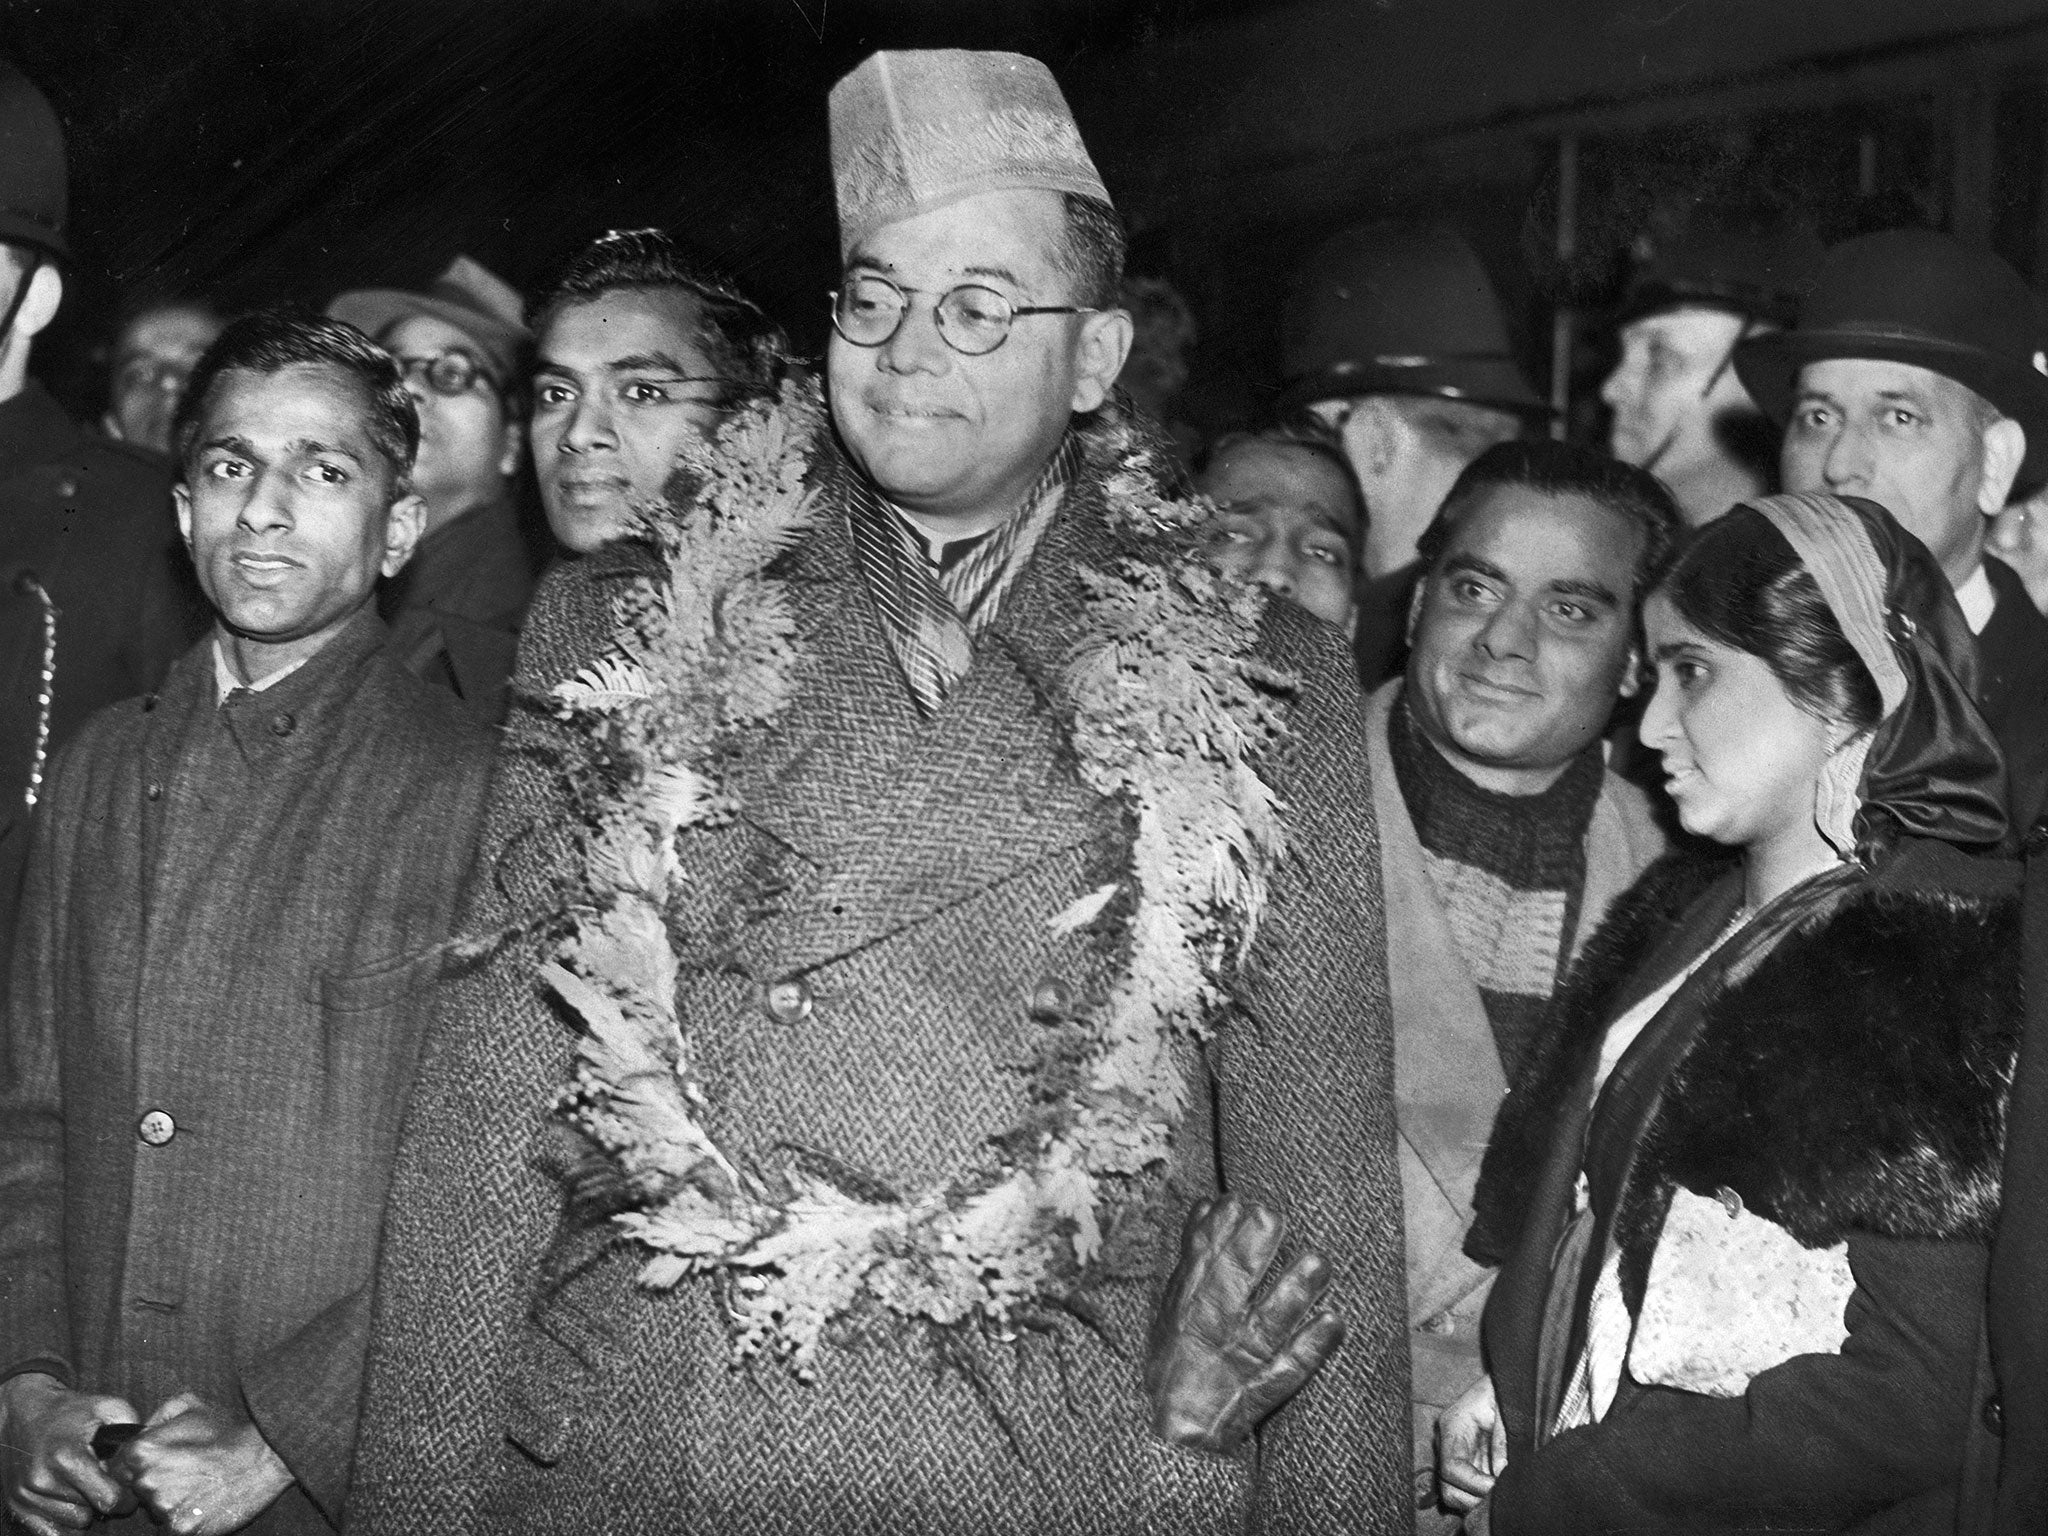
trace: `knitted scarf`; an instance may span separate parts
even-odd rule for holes
[[[1416,724],[1404,689],[1390,718],[1389,742],[1397,780],[1420,842],[1431,881],[1446,911],[1455,942],[1481,994],[1507,1079],[1512,1084],[1569,960],[1568,939],[1576,925],[1586,874],[1585,839],[1605,773],[1601,743],[1589,743],[1551,786],[1537,795],[1509,795],[1478,786],[1441,754]]]

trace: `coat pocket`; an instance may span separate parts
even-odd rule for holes
[[[323,1064],[323,1110],[337,1133],[355,1138],[382,1163],[388,1163],[430,1013],[433,989],[447,967],[443,948],[438,944],[348,970],[320,973],[311,987],[321,1016]]]

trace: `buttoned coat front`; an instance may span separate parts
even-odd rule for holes
[[[770,1360],[736,1370],[711,1281],[654,1294],[633,1283],[640,1257],[597,1225],[565,1217],[549,1100],[567,1079],[572,1036],[534,979],[546,940],[517,939],[452,991],[430,1043],[396,1172],[351,1519],[364,1533],[649,1530],[784,1532],[1407,1531],[1408,1492],[1398,1184],[1392,1156],[1391,1045],[1361,706],[1336,635],[1287,604],[1268,611],[1262,654],[1301,678],[1289,746],[1270,771],[1288,806],[1292,854],[1277,879],[1244,1009],[1189,1069],[1191,1104],[1150,1233],[1133,1231],[1123,1280],[1097,1288],[1090,1321],[1048,1309],[1015,1342],[962,1336],[943,1346],[882,1325],[827,1347],[812,1385]],[[1125,867],[1121,813],[1080,784],[1063,731],[1060,668],[1084,630],[1080,572],[1133,551],[1108,530],[1100,478],[1083,474],[949,699],[928,722],[917,715],[854,563],[838,493],[789,567],[802,618],[795,698],[775,728],[729,770],[744,811],[728,829],[687,835],[679,932],[717,936],[688,953],[680,998],[712,1095],[711,1128],[736,1155],[766,1161],[795,1148],[901,1195],[946,1180],[1024,1112],[1031,998],[1042,987],[1083,1004],[1101,996],[1112,962],[1087,935],[1055,936],[1048,920]],[[1153,1442],[1140,1380],[1145,1328],[1188,1201],[1215,1188],[1228,1185],[1287,1208],[1297,1239],[1329,1255],[1352,1338],[1333,1366],[1262,1433],[1259,1476]],[[484,932],[559,905],[576,850],[554,766],[575,746],[555,730],[516,739],[489,816],[471,926]],[[599,653],[633,562],[610,550],[547,579],[524,632],[521,682],[543,689]]]
[[[338,1515],[359,1391],[366,1309],[349,1303],[368,1283],[389,1164],[424,1022],[424,1004],[472,849],[489,763],[489,734],[445,694],[409,676],[381,647],[383,625],[368,611],[275,688],[218,705],[211,638],[179,660],[160,693],[102,711],[67,748],[38,821],[0,1059],[0,1370],[45,1369],[80,1388],[123,1395],[145,1414],[180,1390],[249,1411],[299,1480],[251,1529],[267,1533],[327,1531]]]

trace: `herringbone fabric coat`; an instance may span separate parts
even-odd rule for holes
[[[210,638],[175,664],[162,692],[103,710],[70,743],[39,815],[0,1055],[0,1370],[44,1369],[81,1388],[124,1396],[144,1415],[181,1390],[250,1414],[299,1480],[250,1529],[270,1536],[327,1531],[345,1490],[366,1338],[368,1290],[387,1174],[428,1010],[425,1003],[471,857],[490,764],[490,737],[452,698],[409,676],[381,649],[383,625],[369,611],[276,687],[219,706]]]
[[[710,1282],[655,1295],[635,1287],[636,1254],[562,1214],[559,1152],[547,1105],[566,1077],[572,1036],[535,988],[544,939],[516,941],[452,991],[428,1050],[396,1173],[350,1529],[368,1533],[653,1531],[746,1532],[1406,1531],[1409,1527],[1401,1234],[1377,853],[1358,696],[1337,637],[1296,609],[1273,605],[1264,653],[1303,677],[1290,747],[1271,775],[1290,806],[1294,855],[1278,879],[1245,1012],[1189,1070],[1195,1092],[1151,1233],[1133,1233],[1133,1279],[1099,1291],[1100,1333],[1065,1315],[1045,1317],[1016,1343],[977,1341],[946,1365],[923,1336],[883,1329],[824,1353],[816,1384],[797,1384],[774,1362],[735,1371]],[[688,966],[680,997],[715,1101],[711,1129],[744,1157],[801,1145],[906,1192],[945,1179],[1024,1110],[1027,999],[1048,979],[1092,999],[1111,973],[1084,935],[1054,939],[1047,920],[1123,867],[1118,813],[1079,784],[1060,724],[1059,670],[1082,629],[1078,568],[1114,558],[1097,478],[1083,474],[965,675],[930,721],[920,721],[855,569],[837,496],[792,563],[803,615],[801,682],[783,720],[731,770],[745,811],[731,828],[686,836],[683,929],[721,936]],[[1231,1187],[1287,1207],[1299,1238],[1330,1256],[1352,1339],[1328,1373],[1269,1423],[1257,1476],[1153,1443],[1139,1379],[1144,1333],[1187,1201],[1215,1188],[1219,1168]],[[575,854],[552,766],[566,739],[530,728],[500,774],[470,926],[483,931],[552,905]],[[524,634],[521,681],[544,688],[599,652],[632,560],[608,551],[545,582]],[[796,980],[809,1014],[780,1023],[763,1008],[766,986]]]

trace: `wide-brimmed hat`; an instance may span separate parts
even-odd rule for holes
[[[1435,396],[1547,417],[1550,406],[1528,383],[1511,349],[1505,319],[1492,283],[1471,246],[1455,231],[1437,224],[1380,220],[1346,229],[1322,245],[1295,274],[1282,308],[1282,407],[1291,408],[1320,400],[1382,394]]]
[[[1829,250],[1795,328],[1745,341],[1735,351],[1736,372],[1760,408],[1781,425],[1791,414],[1800,370],[1808,363],[1833,358],[1871,359],[1920,366],[1960,382],[2023,427],[2028,445],[2017,483],[2032,487],[2048,476],[2048,339],[2042,335],[2035,298],[2013,267],[1994,254],[1930,230],[1891,230],[1855,238]]]
[[[843,258],[868,234],[889,223],[978,194],[999,191],[1048,191],[1076,195],[1107,204],[1111,202],[1060,88],[1045,63],[1029,56],[1008,52],[937,49],[877,52],[836,83],[829,96],[829,139]]]
[[[523,303],[516,290],[468,256],[458,256],[425,292],[396,289],[355,290],[338,295],[327,307],[327,314],[378,338],[398,320],[423,315],[439,319],[468,335],[502,385],[519,381],[524,353],[533,339],[523,320]]]
[[[57,116],[40,90],[14,67],[0,60],[0,241],[29,244],[58,257],[68,255],[64,234],[68,188],[64,140]]]

